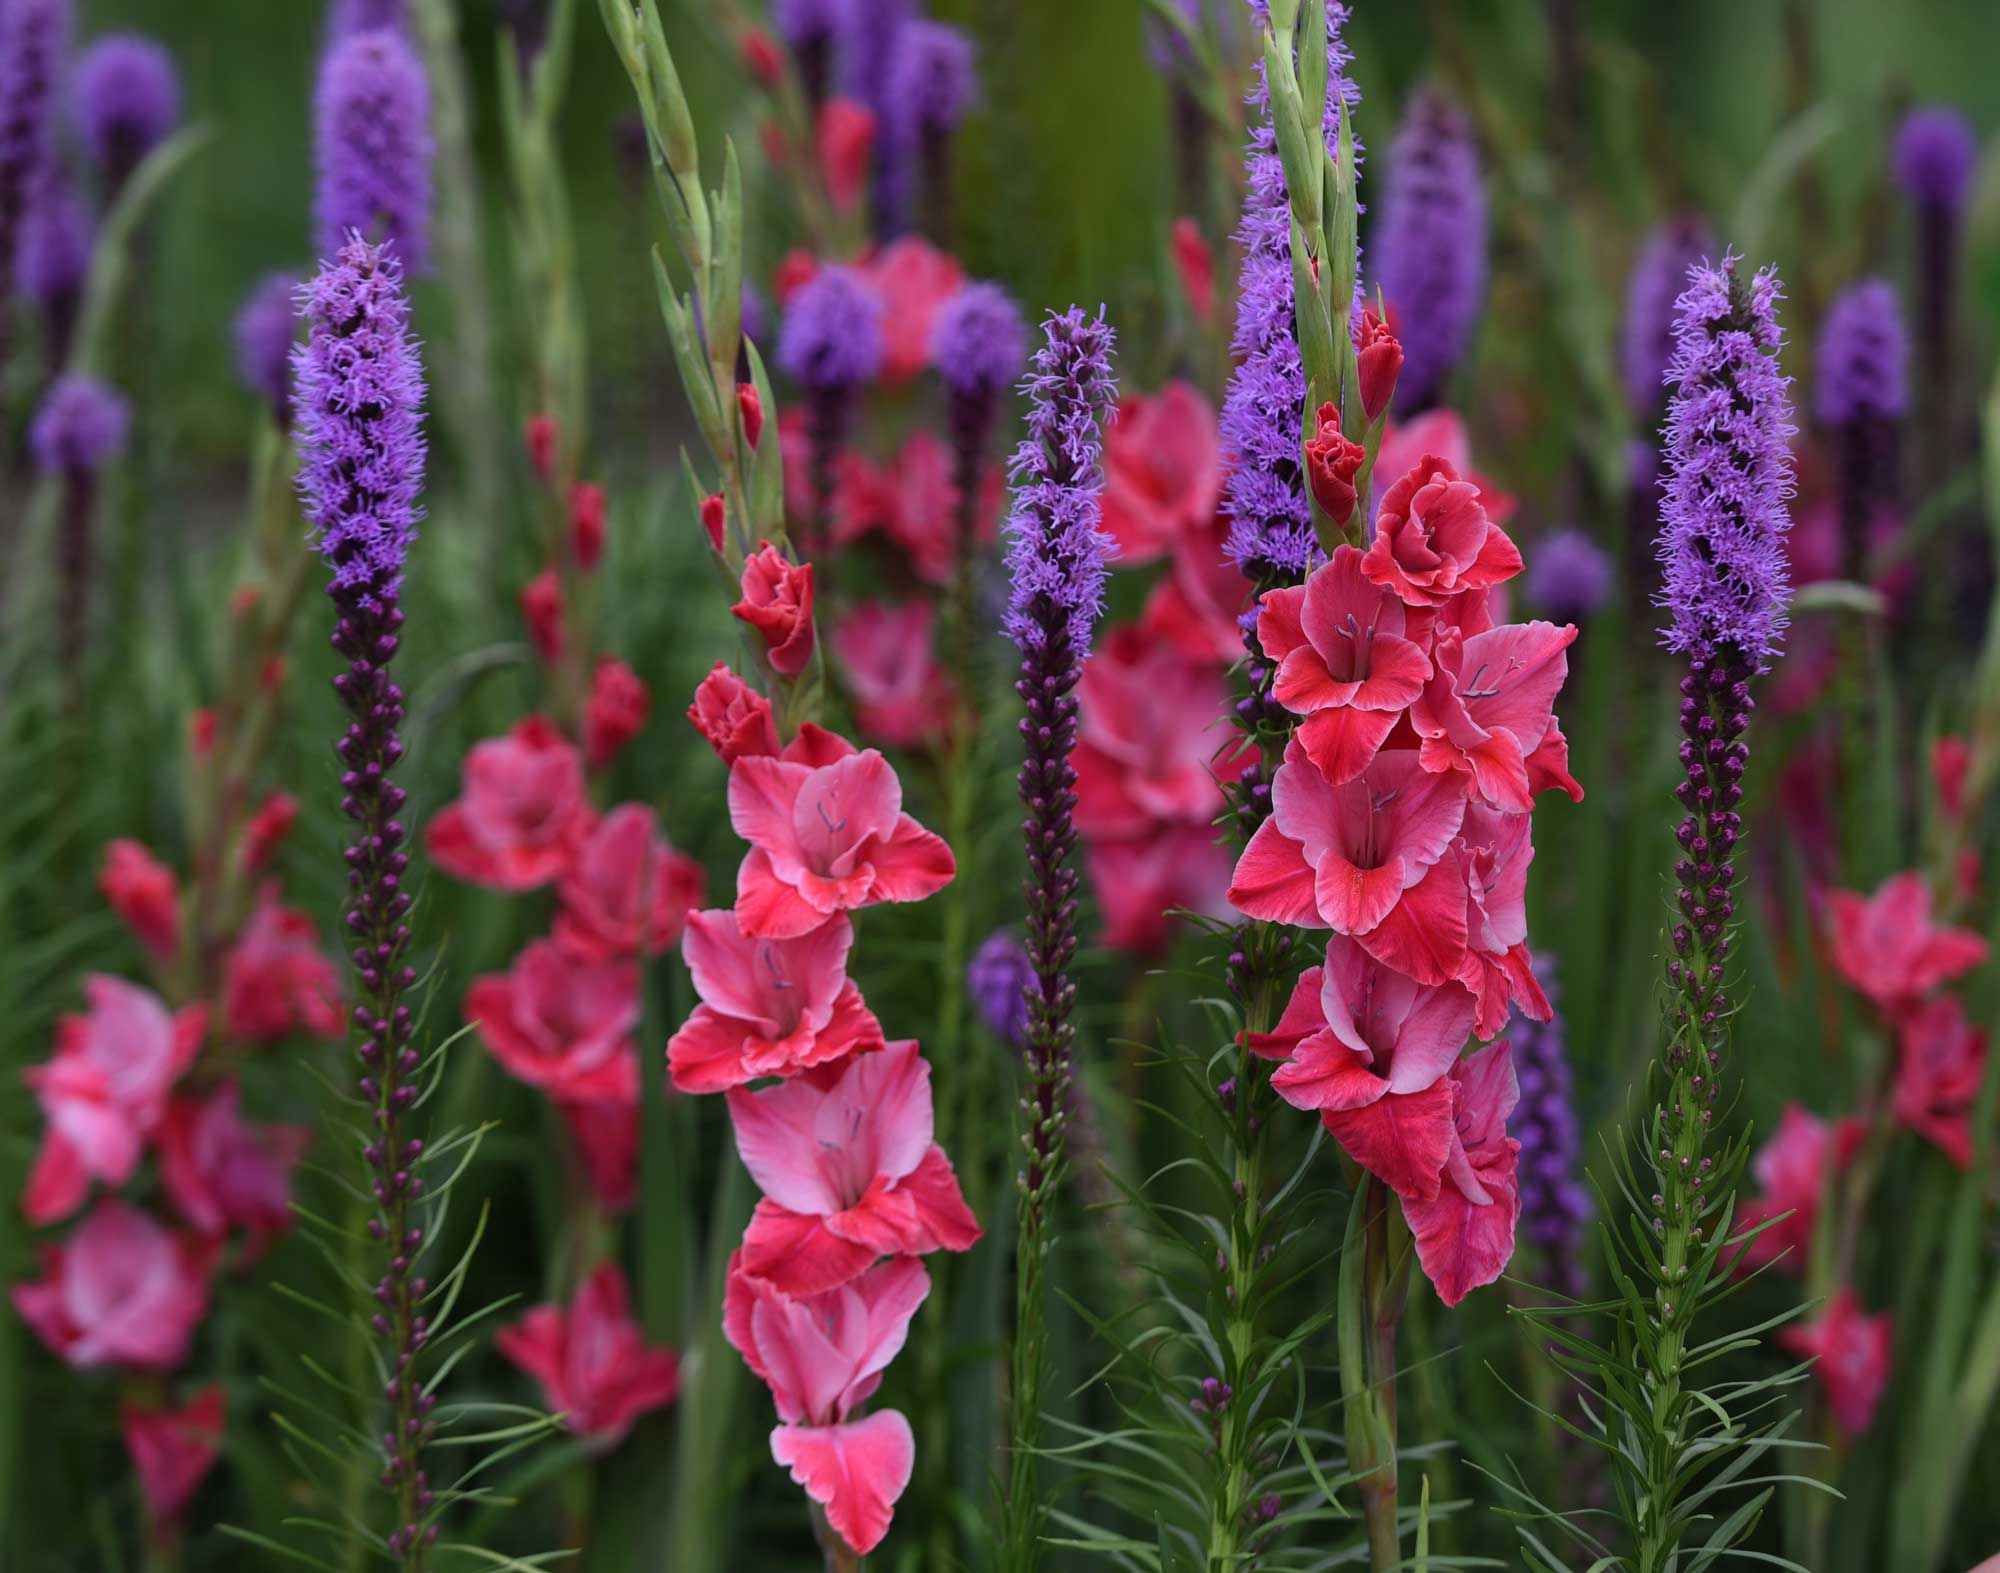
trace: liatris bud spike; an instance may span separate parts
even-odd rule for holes
[[[907,144],[901,154],[915,157],[924,231],[940,247],[948,243],[951,225],[952,148],[954,135],[972,100],[976,86],[971,40],[961,31],[945,24],[917,19],[904,26],[898,34],[887,89],[896,134]]]
[[[426,454],[422,425],[423,379],[400,270],[388,248],[349,238],[302,295],[310,338],[295,354],[295,432],[301,458],[300,487],[329,577],[336,618],[332,644],[348,665],[333,683],[350,722],[339,744],[343,812],[357,827],[346,856],[350,893],[344,920],[352,938],[356,996],[352,1017],[361,1096],[371,1107],[370,1188],[377,1208],[369,1232],[385,1246],[372,1323],[384,1341],[392,1424],[384,1433],[385,1479],[396,1501],[389,1551],[409,1570],[418,1569],[435,1526],[426,1524],[431,1498],[420,1456],[434,1429],[425,1392],[408,1370],[427,1339],[423,1281],[412,1272],[422,1235],[410,1220],[425,1181],[410,1166],[422,1143],[410,1129],[419,1060],[408,993],[413,987],[404,790],[390,779],[403,754],[404,692],[390,675],[404,620],[400,597],[407,555],[417,533]]]
[[[46,359],[52,366],[66,364],[94,241],[94,225],[88,208],[66,176],[53,167],[46,172],[20,227],[17,262],[21,293],[41,308],[46,326]]]
[[[804,388],[807,402],[811,496],[813,500],[813,555],[823,560],[831,543],[831,513],[835,465],[850,428],[857,392],[879,372],[886,352],[880,300],[849,267],[822,267],[789,301],[780,330],[778,352],[780,366]]]
[[[1000,399],[1020,373],[1026,354],[1026,330],[1018,307],[1000,285],[978,282],[964,287],[939,311],[929,352],[948,393],[947,422],[953,444],[957,542],[961,563],[971,560],[987,453],[1000,412]]]
[[[181,117],[181,91],[178,71],[169,52],[158,42],[139,34],[115,34],[99,39],[83,52],[76,63],[73,88],[74,117],[79,138],[105,176],[108,191],[117,192],[148,153],[176,127]]]
[[[402,32],[380,27],[347,34],[331,44],[321,64],[315,97],[315,245],[328,258],[341,249],[350,231],[376,242],[392,243],[403,268],[421,274],[428,258],[432,190],[429,85],[422,64]]]
[[[79,694],[81,663],[88,639],[91,538],[99,472],[123,447],[130,422],[130,406],[122,396],[95,378],[75,373],[59,378],[46,397],[28,432],[30,445],[41,472],[61,478],[62,520],[58,551],[58,650],[74,696]]]
[[[1894,288],[1884,279],[1866,279],[1837,296],[1822,326],[1816,366],[1815,417],[1826,433],[1836,474],[1845,570],[1851,578],[1863,572],[1871,526],[1878,517],[1899,513],[1901,498],[1899,467],[1902,427],[1909,406],[1908,345]]]
[[[26,213],[49,164],[52,152],[54,95],[72,27],[71,0],[10,0],[0,8],[0,161],[0,371],[5,369],[11,347],[10,303],[13,297],[19,232]]]

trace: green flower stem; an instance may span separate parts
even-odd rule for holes
[[[1361,1491],[1372,1568],[1379,1573],[1401,1565],[1397,1447],[1397,1335],[1407,1295],[1411,1258],[1407,1229],[1387,1189],[1361,1172],[1353,1193],[1339,1279],[1338,1332],[1348,1463]]]

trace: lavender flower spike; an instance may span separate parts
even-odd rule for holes
[[[1580,1299],[1588,1286],[1581,1253],[1592,1212],[1591,1196],[1577,1178],[1581,1163],[1581,1144],[1570,1069],[1564,1049],[1562,1016],[1557,1012],[1543,1023],[1516,1012],[1509,1029],[1520,1093],[1509,1131],[1520,1141],[1519,1170],[1522,1230],[1542,1254],[1548,1286],[1570,1299]],[[1553,1007],[1557,1002],[1554,956],[1536,955],[1533,964]]]
[[[111,388],[93,377],[71,373],[56,380],[30,426],[29,440],[38,468],[61,482],[61,522],[57,545],[57,618],[59,663],[67,677],[72,704],[80,697],[82,662],[88,638],[92,531],[100,469],[123,448],[130,422],[130,404]]]
[[[426,1340],[425,1279],[413,1274],[425,1233],[411,1218],[425,1181],[413,1171],[424,1144],[407,1129],[420,1061],[404,996],[416,983],[409,946],[405,794],[389,777],[400,758],[404,694],[389,674],[404,620],[398,599],[408,550],[415,538],[426,453],[422,425],[423,377],[400,271],[388,250],[355,237],[302,294],[310,339],[295,352],[296,437],[302,464],[300,484],[320,552],[331,569],[329,591],[337,612],[332,645],[349,663],[333,684],[351,720],[337,747],[344,764],[342,810],[358,827],[346,857],[352,894],[344,918],[355,943],[353,1037],[362,1068],[357,1090],[372,1110],[367,1158],[376,1210],[368,1225],[384,1256],[372,1324],[383,1341],[391,1424],[384,1432],[384,1481],[395,1497],[395,1526],[386,1539],[391,1554],[415,1570],[436,1527],[423,1524],[433,1497],[419,1458],[432,1433],[431,1400],[409,1365]]]
[[[1908,344],[1895,291],[1885,279],[1867,279],[1836,296],[1822,327],[1816,367],[1815,416],[1830,438],[1847,573],[1861,573],[1871,524],[1881,513],[1898,509],[1900,501],[1899,459],[1902,423],[1909,409]]]
[[[91,45],[77,60],[73,92],[74,120],[79,137],[105,175],[108,188],[116,192],[142,160],[179,123],[181,107],[180,79],[172,57],[161,44],[138,33],[107,35]]]
[[[1960,212],[1967,200],[1978,155],[1978,144],[1971,126],[1962,112],[1944,104],[1912,109],[1898,128],[1894,150],[1894,167],[1899,184],[1914,203]]]
[[[1225,506],[1232,523],[1227,545],[1232,562],[1261,588],[1300,581],[1319,555],[1300,469],[1306,379],[1295,333],[1288,192],[1270,113],[1268,89],[1260,59],[1249,99],[1254,127],[1247,153],[1248,189],[1237,237],[1242,253],[1237,316],[1232,343],[1238,361],[1219,420],[1224,451],[1232,456],[1226,477]],[[1349,57],[1342,36],[1348,8],[1336,0],[1327,7],[1329,96],[1323,133],[1330,153],[1337,153],[1339,102],[1352,111],[1359,105],[1359,90],[1344,76]],[[1253,19],[1260,28],[1269,16],[1261,0],[1252,0]]]
[[[1603,606],[1611,588],[1611,563],[1606,553],[1584,530],[1567,527],[1544,537],[1537,543],[1523,584],[1527,599],[1554,622],[1584,622]]]
[[[976,83],[971,40],[958,29],[942,23],[920,20],[908,23],[899,32],[887,86],[887,98],[896,118],[893,133],[908,145],[901,152],[915,155],[925,230],[936,244],[947,244],[950,227],[953,136],[974,95]]]
[[[288,429],[292,419],[291,363],[297,328],[296,298],[304,282],[289,273],[276,272],[261,279],[238,312],[233,324],[237,372],[245,386],[268,402],[281,430]]]
[[[1658,602],[1669,615],[1663,643],[1719,670],[1766,668],[1782,637],[1790,594],[1782,538],[1791,526],[1787,504],[1793,492],[1791,383],[1777,363],[1783,338],[1774,313],[1783,289],[1769,267],[1745,280],[1732,253],[1718,265],[1694,268],[1678,304],[1677,347],[1669,374],[1676,385],[1663,429],[1665,477],[1657,554],[1665,578]]]
[[[52,107],[56,83],[68,45],[71,23],[70,0],[6,0],[0,7],[0,370],[5,368],[11,344],[9,308],[14,292],[16,258],[22,221],[49,167],[52,154]]]
[[[793,298],[779,329],[778,352],[779,365],[806,390],[816,553],[823,553],[829,533],[834,464],[850,425],[856,391],[878,373],[885,354],[881,301],[850,268],[835,266],[822,268]]]
[[[1028,1028],[1027,990],[1036,983],[1033,967],[1024,944],[1011,929],[996,930],[978,948],[967,967],[966,986],[979,1020],[1001,1041],[1017,1051],[1025,1048]]]
[[[1627,286],[1622,352],[1622,365],[1627,398],[1634,414],[1650,425],[1664,402],[1666,372],[1675,351],[1676,304],[1691,269],[1713,253],[1713,241],[1707,220],[1698,213],[1673,214],[1650,232],[1634,258]]]
[[[378,28],[348,34],[332,43],[321,64],[315,98],[315,243],[323,257],[335,254],[352,230],[369,239],[392,243],[403,268],[421,274],[427,260],[432,189],[429,86],[422,65],[405,36],[392,29]]]
[[[1970,123],[1955,108],[1941,105],[1918,108],[1906,116],[1897,134],[1894,152],[1895,173],[1914,209],[1917,258],[1916,314],[1921,398],[1919,430],[1925,449],[1918,462],[1928,472],[1945,457],[1956,382],[1953,325],[1957,304],[1962,223],[1978,159],[1978,145]]]
[[[947,390],[947,424],[953,442],[957,532],[962,561],[969,561],[979,512],[980,483],[991,438],[999,416],[1001,397],[1019,375],[1026,355],[1026,329],[1019,309],[1001,285],[981,282],[966,285],[942,307],[932,333],[931,357]]]
[[[332,42],[353,33],[383,28],[409,29],[408,0],[334,0],[328,12],[328,40]]]
[[[1019,796],[1025,808],[1027,947],[1032,976],[1026,991],[1025,1169],[1019,1183],[1016,1322],[1012,1364],[1012,1465],[1007,1494],[1006,1566],[1030,1566],[1043,1510],[1037,1483],[1043,1344],[1044,1274],[1050,1206],[1064,1165],[1064,1124],[1070,1101],[1075,986],[1066,972],[1077,950],[1073,751],[1079,710],[1075,691],[1101,609],[1110,539],[1100,530],[1101,432],[1117,395],[1110,364],[1114,337],[1101,312],[1094,320],[1075,307],[1049,317],[1023,389],[1031,399],[1026,432],[1012,463],[1014,501],[1008,524],[1011,595],[1004,628],[1023,653],[1017,691],[1025,705]]]
[[[53,167],[45,175],[19,230],[16,262],[20,292],[41,307],[46,327],[46,359],[52,366],[65,364],[90,262],[95,230],[91,214],[72,184]]]
[[[831,92],[833,59],[844,18],[841,0],[776,0],[771,13],[773,22],[794,56],[809,104],[816,112]]]
[[[1487,234],[1486,206],[1472,126],[1463,112],[1440,92],[1426,88],[1414,95],[1392,144],[1386,192],[1375,248],[1376,278],[1387,301],[1396,309],[1405,361],[1396,385],[1394,407],[1399,414],[1415,413],[1436,402],[1444,382],[1468,349],[1485,285]]]

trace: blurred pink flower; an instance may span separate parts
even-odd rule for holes
[[[706,876],[700,862],[674,850],[661,833],[654,809],[636,801],[615,807],[590,831],[559,887],[561,907],[554,929],[556,939],[583,956],[598,961],[664,953],[679,942],[689,912],[701,902]]]
[[[561,1100],[558,1104],[596,1201],[604,1211],[615,1214],[629,1210],[636,1201],[640,1114],[639,1099]]]
[[[673,1402],[680,1389],[679,1357],[671,1350],[647,1345],[640,1324],[632,1317],[626,1277],[614,1263],[605,1262],[588,1275],[568,1309],[550,1303],[533,1307],[516,1323],[496,1334],[496,1348],[540,1384],[548,1408],[561,1414],[566,1428],[584,1438],[592,1454],[601,1455],[619,1446],[640,1416]]]
[[[203,1235],[220,1235],[235,1226],[259,1236],[275,1235],[291,1227],[291,1174],[313,1139],[307,1126],[249,1124],[240,1118],[240,1090],[235,1082],[224,1082],[205,1102],[177,1097],[170,1105],[160,1136],[161,1182],[179,1214]]]
[[[857,268],[863,283],[883,301],[882,329],[886,352],[881,375],[887,383],[903,382],[923,369],[928,362],[937,312],[965,285],[965,275],[957,261],[918,236],[906,234],[870,256]]]
[[[1116,418],[1106,433],[1101,527],[1117,543],[1117,566],[1134,567],[1169,553],[1184,535],[1206,529],[1212,520],[1222,481],[1215,411],[1201,392],[1185,381],[1174,380],[1153,395],[1131,394],[1121,401]]]
[[[769,700],[746,683],[725,663],[718,661],[698,686],[687,716],[726,766],[745,755],[778,754],[779,746],[773,711]]]
[[[525,716],[506,736],[481,741],[469,751],[464,766],[461,796],[438,813],[429,826],[425,846],[438,868],[462,880],[500,890],[519,891],[546,885],[567,870],[592,822],[585,792],[583,762],[576,748],[541,716]]]
[[[598,662],[586,704],[582,727],[585,755],[592,768],[601,769],[608,765],[643,728],[652,704],[649,688],[625,662],[607,658]]]
[[[1170,571],[1153,585],[1144,605],[1139,623],[1149,637],[1167,643],[1189,661],[1228,665],[1243,657],[1244,641],[1239,619],[1249,604],[1249,585],[1224,550],[1230,527],[1228,517],[1217,514],[1203,528],[1185,533],[1174,545]]]
[[[1785,1326],[1777,1334],[1778,1342],[1791,1352],[1814,1360],[1814,1376],[1827,1393],[1836,1425],[1849,1440],[1867,1432],[1890,1376],[1893,1344],[1893,1318],[1887,1313],[1865,1315],[1854,1289],[1843,1288],[1833,1295],[1812,1321]]]
[[[1085,868],[1103,916],[1102,945],[1146,956],[1159,953],[1171,937],[1171,914],[1177,909],[1218,918],[1228,914],[1229,854],[1208,823],[1145,827],[1137,837],[1096,839],[1085,843]]]
[[[181,1409],[151,1408],[127,1401],[119,1407],[120,1431],[142,1487],[151,1521],[158,1528],[174,1524],[218,1458],[225,1431],[225,1393],[218,1383],[199,1389]]]
[[[41,1226],[70,1215],[83,1203],[93,1177],[111,1186],[121,1185],[135,1172],[145,1143],[165,1117],[169,1091],[195,1059],[207,1030],[207,1007],[195,1004],[173,1014],[155,993],[118,978],[93,974],[83,983],[87,1012],[58,1020],[53,1058],[22,1073],[35,1091],[48,1127],[22,1200],[28,1222]]]
[[[743,756],[731,769],[728,806],[735,831],[752,845],[739,870],[736,916],[745,934],[760,938],[792,938],[805,934],[834,914],[885,902],[919,901],[947,885],[956,871],[951,848],[902,810],[902,790],[894,768],[872,748],[817,766],[780,759]]]
[[[108,843],[97,886],[109,905],[155,959],[169,963],[178,953],[180,942],[179,886],[175,874],[141,843],[127,838]]]
[[[1954,995],[1941,995],[1928,1000],[1898,1022],[1899,1055],[1892,1092],[1892,1110],[1897,1121],[1935,1144],[1962,1170],[1972,1166],[1971,1113],[1976,1102],[1987,1052],[1987,1033],[1968,1022],[1961,1001]]]
[[[1987,957],[1987,943],[1972,930],[1933,923],[1930,885],[1919,872],[1903,872],[1890,877],[1870,896],[1839,889],[1826,892],[1830,950],[1835,967],[1847,981],[1885,1012],[1899,1013],[1924,994],[1981,964]]]
[[[743,934],[734,911],[719,909],[691,914],[682,950],[701,1003],[668,1043],[669,1070],[675,1087],[686,1094],[722,1091],[764,1076],[789,1076],[854,1052],[880,1049],[883,1031],[844,969],[854,936],[850,921],[837,915],[795,939],[756,938]]]
[[[110,1366],[149,1370],[171,1370],[186,1360],[195,1329],[206,1312],[213,1246],[194,1235],[174,1235],[147,1214],[115,1198],[103,1198],[67,1243],[43,1247],[41,1280],[15,1285],[10,1292],[15,1309],[53,1353],[78,1370]]]
[[[480,977],[466,991],[464,1013],[492,1054],[510,1074],[560,1100],[635,1101],[639,1094],[639,1070],[630,1035],[640,1019],[639,972],[634,962],[590,959],[549,938],[528,943],[507,973]]]
[[[263,887],[252,915],[224,962],[224,1019],[229,1036],[254,1043],[274,1043],[302,1030],[322,1038],[340,1037],[344,1024],[339,998],[339,972],[321,947],[316,926],[306,913],[280,905],[275,883]]]
[[[796,1297],[818,1293],[855,1278],[881,1256],[968,1250],[981,1234],[943,1149],[934,1142],[930,1069],[912,1040],[846,1059],[757,1092],[734,1087],[726,1095],[739,1155],[763,1194],[739,1253],[743,1270]]]
[[[853,696],[857,726],[864,736],[891,746],[912,748],[936,743],[949,733],[958,711],[959,697],[955,683],[939,664],[935,652],[935,609],[927,600],[913,599],[896,608],[873,600],[858,603],[833,627],[831,644]]]
[[[1743,1249],[1733,1265],[1749,1270],[1777,1262],[1787,1272],[1803,1275],[1821,1204],[1833,1174],[1846,1165],[1864,1134],[1861,1121],[1850,1117],[1829,1123],[1796,1102],[1785,1105],[1777,1131],[1752,1160],[1751,1172],[1761,1190],[1756,1196],[1740,1199],[1732,1227],[1737,1233],[1768,1223]]]

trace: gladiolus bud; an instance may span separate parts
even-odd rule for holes
[[[539,476],[545,480],[549,479],[554,469],[557,428],[553,416],[546,413],[539,413],[529,417],[524,428],[524,443],[532,464]]]
[[[559,657],[563,643],[564,606],[560,583],[554,570],[546,570],[522,588],[519,598],[520,610],[528,629],[531,642],[544,662],[552,665]]]
[[[754,451],[758,446],[764,422],[764,414],[756,388],[751,383],[739,383],[737,389],[738,407],[747,444]]]
[[[1962,819],[1965,811],[1965,786],[1971,763],[1971,749],[1966,739],[1956,735],[1946,735],[1937,739],[1933,746],[1931,758],[1932,772],[1940,807],[1948,818],[1955,821]]]
[[[179,949],[180,935],[179,892],[176,876],[138,841],[123,838],[109,843],[98,883],[101,893],[127,927],[150,953],[162,960],[171,959]]]
[[[1351,516],[1357,500],[1356,476],[1365,458],[1365,449],[1342,433],[1338,409],[1332,402],[1322,403],[1317,413],[1318,427],[1316,434],[1305,446],[1308,480],[1314,499],[1330,518],[1343,523]]]
[[[606,537],[606,504],[604,488],[600,484],[579,482],[571,487],[569,495],[569,513],[573,554],[577,565],[586,572],[596,570],[602,559]]]
[[[275,693],[283,687],[289,671],[288,664],[283,656],[272,656],[265,661],[259,673],[260,687],[267,693]]]
[[[1357,345],[1359,391],[1364,411],[1371,423],[1380,419],[1391,403],[1404,358],[1401,345],[1392,327],[1372,306],[1364,310]]]
[[[1206,323],[1212,318],[1215,306],[1215,260],[1213,250],[1193,217],[1183,215],[1175,221],[1172,234],[1172,256],[1184,292],[1197,319]]]
[[[773,291],[781,311],[788,307],[794,295],[815,277],[821,267],[818,259],[811,253],[801,248],[794,248],[782,259],[773,276]]]
[[[721,494],[712,494],[702,499],[699,508],[701,522],[713,549],[718,553],[722,553],[725,522],[725,503]]]
[[[843,213],[852,210],[866,184],[877,127],[875,117],[868,109],[851,99],[835,96],[820,109],[817,124],[818,150],[822,175],[834,206]]]
[[[598,665],[582,723],[585,754],[593,769],[607,765],[643,727],[650,709],[650,692],[645,683],[623,662],[607,658]]]
[[[273,791],[246,825],[243,855],[244,867],[254,872],[267,866],[296,823],[299,812],[297,799],[284,791]]]
[[[746,560],[741,579],[742,599],[731,609],[736,617],[756,628],[765,640],[769,662],[780,675],[795,676],[809,665],[814,647],[812,565],[791,562],[767,542],[762,542],[758,551]]]
[[[233,589],[231,597],[231,613],[237,621],[247,621],[261,603],[262,595],[260,586],[250,583],[240,583]]]
[[[753,26],[745,28],[740,39],[741,57],[746,71],[766,89],[775,89],[783,78],[783,57],[775,41],[761,29]]]
[[[732,765],[740,757],[774,755],[780,752],[772,705],[724,663],[718,662],[698,686],[687,716],[725,765]]]
[[[212,751],[217,735],[217,717],[211,708],[199,708],[191,714],[189,722],[189,739],[192,750],[199,757],[204,757]]]

